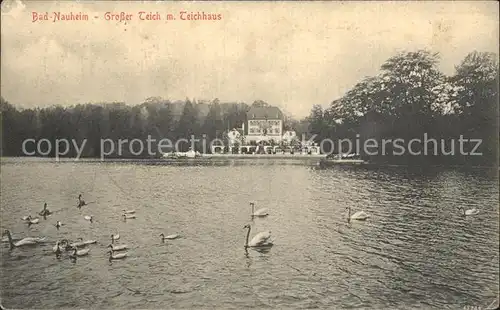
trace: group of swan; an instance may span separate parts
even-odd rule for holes
[[[90,250],[90,248],[78,249],[78,247],[75,243],[71,244],[68,244],[68,240],[65,239],[61,241],[57,241],[55,246],[53,248],[54,254],[55,252],[57,259],[58,257],[59,259],[62,254],[61,245],[64,245],[64,249],[67,251],[71,251],[70,255],[69,253],[69,258],[75,262],[76,262],[77,257],[85,256],[89,254]]]
[[[80,249],[78,248],[91,244],[97,243],[97,240],[90,240],[84,241],[81,237],[79,242],[74,242],[70,243],[67,239],[64,239],[56,242],[55,246],[53,247],[53,251],[57,257],[60,257],[62,253],[62,249],[65,249],[67,251],[72,251],[68,258],[72,259],[74,263],[78,257],[85,256],[89,254],[91,248],[86,248]],[[115,255],[114,252],[123,250],[127,249],[127,245],[116,245],[110,244],[109,246],[111,249],[110,261],[112,259],[118,259],[126,257],[128,253],[120,253]],[[120,237],[117,235],[112,235],[112,240],[114,241]],[[118,236],[118,238],[115,237]]]
[[[248,229],[246,237],[245,248],[265,248],[273,246],[273,241],[270,240],[271,236],[271,231],[266,231],[258,233],[249,241],[250,234],[251,230],[251,226],[248,224],[243,227]],[[251,220],[255,217],[265,217],[269,215],[267,208],[261,208],[255,211],[255,203],[250,201],[251,211]]]
[[[128,246],[124,244],[122,245],[115,245],[114,243],[115,241],[120,239],[120,235],[118,234],[112,234],[111,237],[111,244],[107,245],[109,246],[107,247],[112,249],[108,252],[110,254],[109,259],[109,261],[124,258],[129,254],[126,252],[115,254],[113,253],[117,251],[122,251],[128,248]]]
[[[57,257],[60,257],[63,249],[67,251],[72,251],[69,257],[75,261],[77,257],[89,255],[90,248],[78,249],[90,244],[98,243],[96,240],[88,240],[84,241],[81,237],[78,242],[71,242],[66,239],[58,240],[53,247],[53,251]],[[45,242],[45,238],[38,238],[28,237],[16,242],[13,241],[11,234],[9,230],[5,230],[3,235],[6,235],[11,248],[32,245],[36,245]],[[122,253],[114,254],[115,251],[119,251],[127,249],[127,245],[117,245],[111,244],[107,247],[111,248],[109,259],[120,259],[125,257],[128,253]],[[30,225],[40,223],[38,218],[33,219],[30,215],[22,217],[22,220],[26,221]],[[47,203],[45,203],[43,210],[39,214],[45,217],[53,213],[47,209]],[[135,210],[123,210],[127,218],[135,218]],[[81,193],[78,197],[78,206],[79,210],[82,206],[88,205],[82,198]],[[119,234],[111,235],[111,242],[113,243],[120,238]],[[54,226],[59,230],[64,224],[59,221],[58,220]],[[86,215],[83,219],[93,222],[93,216]]]
[[[22,219],[23,221],[27,222],[28,226],[29,227],[34,224],[38,224],[39,223],[39,219],[37,218],[32,218],[31,214],[27,216],[23,216]],[[43,210],[38,213],[39,215],[44,217],[45,218],[49,215],[53,213],[47,209],[47,203],[44,203],[44,205]]]
[[[351,215],[351,208],[346,206],[346,210],[348,210],[348,216],[347,221],[349,222],[352,220],[365,220],[367,219],[371,216],[363,211],[359,211]],[[476,215],[479,213],[479,210],[475,208],[467,210],[464,209],[466,208],[461,207],[457,207],[458,210],[462,210],[463,212],[463,216],[467,216]]]

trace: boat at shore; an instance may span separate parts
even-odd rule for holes
[[[325,159],[321,161],[321,165],[322,164],[326,166],[331,165],[361,165],[368,164],[368,162],[360,158],[361,157],[357,154],[340,154],[336,155],[330,155],[325,158]]]
[[[189,159],[200,158],[203,156],[198,152],[196,152],[190,148],[187,152],[176,152],[164,153],[162,156],[163,159]]]

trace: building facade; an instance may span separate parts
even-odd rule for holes
[[[283,133],[283,115],[280,109],[276,107],[251,107],[246,115],[246,123],[244,127],[245,143],[267,141],[273,140],[276,142],[281,142]]]

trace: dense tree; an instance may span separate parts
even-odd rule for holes
[[[221,109],[219,100],[215,99],[211,104],[203,126],[203,134],[207,134],[207,139],[221,138],[221,134],[224,130],[224,122]]]
[[[119,140],[129,143],[134,139],[140,139],[145,145],[149,135],[152,140],[151,151],[157,150],[158,143],[161,139],[168,138],[173,142],[181,138],[190,139],[192,134],[198,139],[203,138],[203,134],[207,135],[207,142],[216,137],[226,139],[224,133],[234,128],[241,128],[245,120],[249,106],[244,103],[221,103],[217,98],[210,102],[194,102],[190,100],[172,102],[159,97],[149,97],[141,105],[131,106],[117,102],[113,103],[81,104],[68,107],[54,106],[45,108],[25,109],[17,109],[3,98],[0,103],[2,126],[1,139],[3,156],[23,156],[22,144],[25,139],[48,139],[54,145],[57,139],[64,139],[73,140],[80,145],[86,140],[83,157],[99,157],[101,152],[101,140],[109,139],[115,142],[114,148],[116,152],[106,157],[136,157],[130,151],[129,144],[124,144],[121,148],[121,154],[117,153]],[[187,150],[190,145],[186,143],[180,143],[180,150]],[[73,147],[66,156],[73,157],[77,155]],[[194,145],[199,150],[203,150],[200,141]],[[148,157],[146,148],[139,157]],[[55,156],[55,151],[54,147],[47,156]],[[111,147],[105,146],[107,151]]]
[[[383,139],[402,139],[407,142],[415,138],[424,139],[424,134],[431,138],[457,141],[462,134],[465,138],[483,139],[483,143],[477,152],[482,152],[484,156],[466,157],[456,152],[454,156],[441,156],[433,152],[417,156],[387,156],[371,157],[372,160],[423,164],[423,163],[456,164],[487,164],[495,162],[498,152],[498,134],[496,121],[498,113],[498,67],[497,56],[493,54],[473,52],[465,57],[461,64],[456,67],[456,74],[448,77],[438,70],[439,55],[422,50],[402,53],[388,59],[382,66],[379,74],[372,77],[366,77],[352,87],[345,95],[331,103],[330,107],[322,112],[316,105],[311,112],[311,132],[323,138],[326,131],[330,137],[336,139],[361,139],[361,144],[368,139],[375,139],[379,141]],[[414,146],[414,151],[425,151],[426,145]],[[475,145],[469,143],[463,151],[471,151]]]

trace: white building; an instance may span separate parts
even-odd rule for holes
[[[245,143],[257,142],[274,140],[276,142],[281,142],[283,133],[283,115],[280,109],[276,107],[252,107],[247,113],[246,127],[244,124]]]

